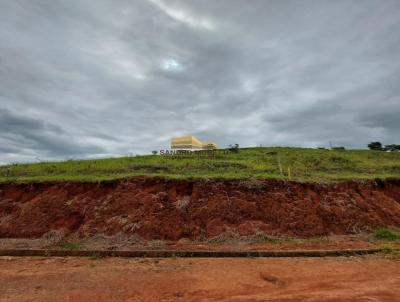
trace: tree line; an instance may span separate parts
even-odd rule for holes
[[[392,151],[400,151],[400,145],[396,144],[391,144],[383,146],[381,142],[371,142],[368,144],[368,148],[371,150],[386,151],[394,152]]]

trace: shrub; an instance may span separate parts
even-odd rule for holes
[[[368,144],[368,148],[371,150],[379,150],[379,151],[383,150],[382,145],[382,143],[380,142],[371,142]]]
[[[398,151],[400,151],[400,145],[395,144],[391,144],[389,145],[385,145],[384,150],[387,151],[393,152]]]
[[[238,153],[239,151],[239,144],[235,144],[233,145],[229,145],[229,149],[231,152]]]
[[[391,241],[400,239],[400,233],[397,231],[390,229],[386,228],[383,228],[376,230],[374,234],[375,238],[382,240],[389,240]]]

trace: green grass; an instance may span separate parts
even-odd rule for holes
[[[381,250],[378,255],[382,256],[385,258],[393,260],[400,260],[400,251],[398,248],[391,246],[385,245],[387,246],[383,246],[380,248]]]
[[[82,244],[75,242],[68,242],[62,241],[55,245],[55,247],[59,248],[63,250],[81,250],[83,248]]]
[[[383,228],[379,229],[374,232],[374,236],[376,239],[383,240],[390,240],[388,241],[400,240],[400,231],[395,230],[386,228]]]
[[[168,178],[189,179],[247,179],[251,178],[272,179],[288,179],[305,182],[326,182],[355,179],[394,178],[400,178],[400,152],[389,152],[362,150],[330,150],[276,147],[264,148],[243,148],[237,153],[230,152],[212,157],[200,157],[194,156],[186,158],[155,155],[101,159],[91,160],[70,160],[59,162],[45,162],[29,164],[14,164],[0,167],[0,182],[32,182],[55,181],[99,181],[126,178],[134,176],[159,176]],[[279,161],[282,169],[282,174],[279,165]],[[288,176],[290,168],[291,177]]]

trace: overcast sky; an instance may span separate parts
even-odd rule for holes
[[[115,1],[91,0],[62,1],[50,0],[0,0],[0,163],[23,161],[144,154],[169,147],[169,138],[180,135],[194,135],[203,140],[214,140],[222,147],[236,143],[242,146],[328,146],[329,142],[354,148],[364,148],[369,141],[378,140],[385,144],[400,143],[400,0],[349,1],[219,0],[200,1],[144,0]]]

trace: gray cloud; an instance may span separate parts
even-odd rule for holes
[[[152,0],[124,1],[86,0],[82,1],[17,0],[0,2],[0,163],[71,157],[88,157],[144,153],[168,147],[170,136],[192,133],[202,139],[214,139],[223,147],[234,142],[244,146],[269,145],[326,146],[330,142],[356,148],[363,147],[371,140],[380,140],[386,143],[399,143],[400,86],[398,82],[400,71],[400,3],[396,0],[338,1],[231,1],[175,1]]]
[[[62,130],[62,128],[47,121],[24,116],[10,111],[6,109],[0,109],[0,127],[2,130],[2,134],[0,137],[0,150],[3,156],[13,158],[17,154],[29,154],[37,159],[41,156],[52,158],[62,155],[75,156],[84,156],[91,153],[100,153],[105,150],[93,144],[88,144],[84,141],[75,140],[69,135]]]

